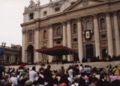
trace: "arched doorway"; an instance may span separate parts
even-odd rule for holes
[[[32,45],[29,45],[27,49],[27,60],[28,64],[33,64],[34,62],[34,49]]]
[[[94,57],[94,48],[93,44],[87,44],[86,47],[86,57],[88,60],[92,60]]]

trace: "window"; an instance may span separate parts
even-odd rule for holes
[[[60,41],[56,41],[56,44],[60,44],[62,42]]]
[[[60,7],[56,7],[55,9],[55,13],[56,12],[60,11]]]
[[[106,27],[105,23],[105,19],[103,18],[101,18],[100,21],[100,29],[105,29]]]
[[[28,36],[28,42],[32,42],[33,35],[32,31],[29,31]]]
[[[74,38],[73,41],[76,42],[78,41],[77,38]]]
[[[62,34],[62,29],[60,25],[57,27],[57,36],[61,36]]]
[[[61,38],[63,33],[62,30],[63,32],[62,27],[62,25],[60,24],[56,24],[52,27],[54,28],[53,32],[54,38]]]
[[[72,29],[72,33],[75,34],[77,33],[77,24],[73,24]]]
[[[30,20],[34,18],[34,14],[32,12],[31,14],[30,12],[29,17]]]
[[[48,31],[44,30],[43,35],[43,39],[46,39],[47,37],[47,32]]]
[[[101,37],[102,38],[106,38],[106,34],[102,34]]]
[[[47,11],[44,11],[43,14],[44,16],[47,15]]]

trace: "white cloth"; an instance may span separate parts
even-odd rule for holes
[[[32,83],[33,82],[38,78],[37,72],[32,70],[30,71],[29,72],[29,79]]]
[[[17,86],[18,85],[18,81],[17,77],[12,77],[11,76],[10,81],[12,84],[12,86]]]

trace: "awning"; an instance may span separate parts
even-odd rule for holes
[[[72,49],[64,46],[56,46],[52,48],[43,48],[35,50],[37,51],[37,52],[49,55],[56,56],[64,55],[73,54],[78,54],[77,50]]]

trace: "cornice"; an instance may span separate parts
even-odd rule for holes
[[[44,18],[33,19],[35,20],[33,21],[32,21],[24,23],[21,24],[22,27],[25,26],[32,24],[36,23],[34,22],[39,22],[39,23],[47,20],[48,21],[51,19],[64,16],[64,17],[70,15],[72,13],[82,11],[86,9],[95,8],[95,7],[104,6],[108,7],[108,10],[109,8],[112,4],[120,3],[120,0],[119,1],[115,1],[111,3],[105,2],[91,6],[85,7],[79,9],[73,10],[71,10],[63,12],[53,15],[48,16]],[[109,12],[113,10],[109,10],[107,11],[107,9],[105,12]],[[68,18],[65,18],[64,23],[67,19]],[[87,14],[84,16],[89,15],[91,14]],[[120,9],[120,8],[116,8],[119,9]],[[103,10],[104,10],[104,9],[103,8]],[[76,16],[75,17],[76,19]],[[70,19],[68,19],[68,20],[69,20]]]

